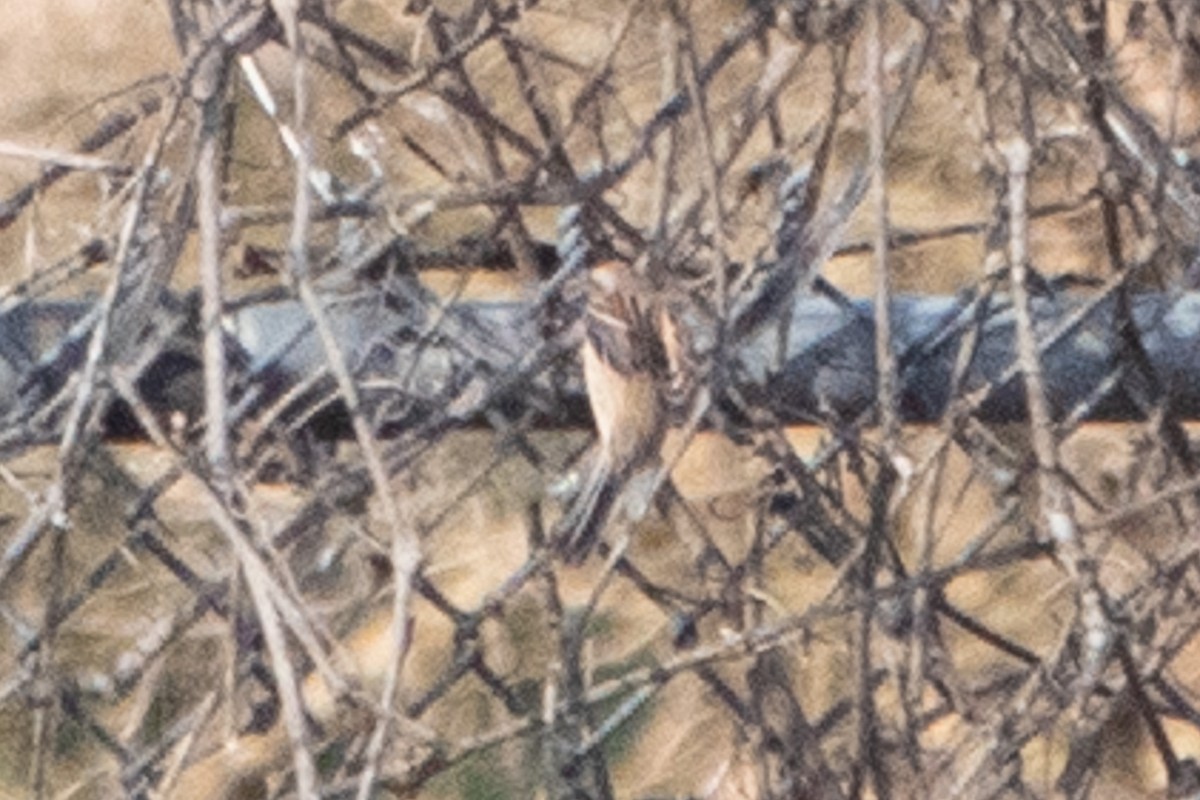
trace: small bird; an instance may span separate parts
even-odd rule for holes
[[[678,334],[666,306],[648,284],[624,261],[607,261],[590,268],[584,338],[581,349],[585,382],[598,440],[591,467],[575,500],[556,527],[556,539],[568,563],[582,562],[593,548],[613,512],[622,506],[633,519],[640,517],[651,498],[627,496],[620,505],[621,496],[654,489],[645,481],[656,476],[669,415],[668,401],[679,344]]]

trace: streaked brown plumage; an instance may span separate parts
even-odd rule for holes
[[[673,361],[671,349],[675,346],[674,328],[663,306],[649,286],[625,262],[613,261],[594,266],[590,271],[584,341],[581,350],[586,387],[597,431],[597,447],[588,475],[572,505],[557,526],[557,539],[568,561],[579,562],[587,557],[616,508],[629,481],[656,470],[667,425],[667,401]]]

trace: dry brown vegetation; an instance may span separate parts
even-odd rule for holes
[[[501,797],[737,798],[1194,796],[1200,786],[1195,435],[1130,347],[1118,369],[1141,376],[1143,422],[1074,424],[1039,416],[1000,427],[978,417],[978,396],[934,426],[900,426],[885,392],[870,416],[795,427],[735,380],[737,344],[697,353],[690,416],[666,447],[682,453],[660,507],[580,568],[565,568],[543,537],[587,437],[562,427],[576,418],[537,405],[547,383],[570,383],[578,278],[537,260],[567,207],[580,207],[585,245],[645,264],[710,345],[766,285],[778,292],[757,325],[771,327],[820,274],[847,294],[999,292],[1028,307],[1026,272],[1096,279],[1096,295],[1195,288],[1200,186],[1195,179],[1200,22],[1188,0],[806,1],[514,0],[273,2],[40,0],[0,14],[0,314],[53,297],[94,298],[109,326],[70,384],[3,417],[0,453],[0,798]],[[422,323],[497,297],[542,304],[544,338],[529,341],[515,393],[533,399],[520,409],[489,392],[512,375],[477,375],[439,396],[446,408],[407,410],[406,386],[363,406],[340,442],[311,448],[296,413],[236,419],[225,402],[256,373],[229,375],[219,334],[191,353],[204,372],[159,406],[140,396],[136,371],[179,342],[160,296],[197,293],[194,345],[231,302],[279,288],[314,314],[334,295],[418,297]],[[382,390],[331,348],[317,403]],[[140,442],[104,437],[104,407],[119,399],[141,417]],[[464,237],[501,243],[506,268],[476,271],[462,261]]]

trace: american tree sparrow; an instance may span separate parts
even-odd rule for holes
[[[651,497],[633,497],[640,489],[644,495],[655,488],[662,443],[666,432],[673,373],[678,367],[679,336],[664,303],[628,263],[609,260],[590,269],[584,339],[581,348],[584,376],[598,439],[593,461],[576,498],[556,527],[556,538],[568,562],[583,562],[615,511],[621,509],[633,520],[642,515]]]

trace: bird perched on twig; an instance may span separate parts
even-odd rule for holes
[[[581,351],[586,388],[597,431],[597,444],[588,473],[570,508],[556,526],[556,539],[567,561],[578,563],[586,558],[615,511],[622,510],[635,521],[645,512],[656,484],[662,445],[668,424],[670,395],[680,346],[679,335],[667,308],[646,280],[624,261],[607,261],[589,270],[585,331]]]

